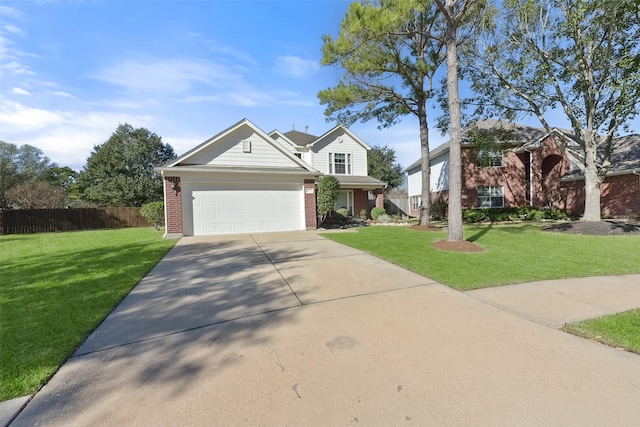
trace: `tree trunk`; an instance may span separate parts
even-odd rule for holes
[[[430,177],[430,164],[428,126],[426,111],[426,103],[422,102],[421,107],[419,107],[418,115],[420,127],[421,157],[422,187],[419,224],[422,225],[430,225],[431,221],[431,200]]]
[[[449,177],[448,222],[448,241],[462,241],[464,237],[461,200],[462,195],[461,150],[461,113],[458,86],[458,65],[456,37],[457,27],[456,22],[448,21],[445,43],[446,47],[448,103],[450,118]],[[454,7],[456,0],[446,0],[446,6],[450,16],[454,16]]]
[[[601,191],[600,187],[601,181],[598,173],[596,161],[597,161],[597,143],[592,140],[596,138],[595,133],[590,133],[586,135],[585,148],[585,168],[584,172],[585,180],[585,209],[582,221],[601,221]]]

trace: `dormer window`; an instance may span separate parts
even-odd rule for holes
[[[329,153],[329,174],[352,174],[351,154],[339,153]]]

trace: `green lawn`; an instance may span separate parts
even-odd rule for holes
[[[613,347],[624,348],[635,353],[640,354],[640,308],[621,313],[609,315],[572,324],[566,325],[562,330],[585,338],[594,340]]]
[[[542,232],[540,223],[527,223],[514,224],[472,225],[465,226],[465,238],[487,249],[480,253],[466,253],[436,250],[432,246],[432,242],[446,238],[446,231],[437,232],[412,230],[405,227],[377,226],[356,229],[356,233],[326,233],[324,237],[362,250],[461,290],[467,290],[500,285],[559,278],[640,273],[640,236],[589,236]]]
[[[127,228],[129,229],[0,236],[0,401],[36,392],[84,340],[128,293],[174,245],[176,241],[163,239],[161,233],[149,228]]]

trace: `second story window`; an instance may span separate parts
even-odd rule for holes
[[[352,174],[351,159],[351,154],[339,153],[329,153],[329,174]]]
[[[503,167],[503,152],[500,150],[482,150],[482,149],[478,151],[478,167]]]

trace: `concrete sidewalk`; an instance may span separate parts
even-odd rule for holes
[[[467,292],[460,292],[371,256],[327,240],[312,232],[182,239],[94,333],[18,416],[11,426],[52,425],[197,425],[426,425],[636,425],[640,415],[640,357],[557,331],[556,327],[581,315],[640,306],[640,275],[542,282]]]
[[[566,324],[629,310],[640,307],[640,274],[633,275],[605,276],[542,281],[468,291],[467,294],[479,299],[500,309],[525,319],[558,329]]]

